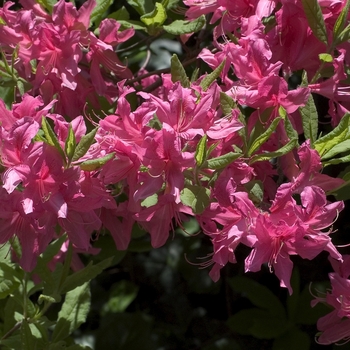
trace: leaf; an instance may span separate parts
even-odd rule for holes
[[[227,322],[228,327],[234,331],[244,335],[251,335],[259,339],[271,339],[276,338],[283,334],[288,327],[288,323],[286,319],[279,317],[275,315],[272,315],[266,310],[254,308],[252,309],[248,309],[242,310],[238,312],[229,318]]]
[[[152,11],[153,7],[153,1],[147,0],[127,0],[127,3],[131,6],[141,15],[143,15]]]
[[[95,23],[96,26],[102,20],[103,16],[108,9],[113,3],[113,0],[96,0],[96,5],[92,11],[90,18],[90,23]]]
[[[332,55],[331,55],[327,53],[321,53],[320,55],[319,53],[319,57],[320,61],[327,63],[329,63],[333,62],[333,58]]]
[[[154,10],[152,12],[145,14],[140,17],[140,19],[148,28],[148,30],[151,35],[155,33],[155,29],[159,28],[165,21],[167,17],[166,11],[162,4],[156,1]]]
[[[183,189],[180,195],[181,201],[183,204],[188,206],[192,208],[194,214],[201,214],[210,204],[210,190],[207,188],[200,186],[189,185]]]
[[[48,350],[65,350],[67,349],[66,344],[66,342],[64,341],[57,341],[59,342],[52,343],[49,345]]]
[[[282,118],[278,117],[272,121],[270,125],[266,130],[266,131],[261,134],[256,138],[252,141],[248,151],[248,156],[250,156],[254,153],[266,142],[277,127],[278,124]]]
[[[133,283],[127,280],[122,280],[112,286],[110,291],[110,295],[108,301],[103,305],[102,310],[102,316],[109,312],[114,313],[120,312],[124,312],[127,308],[135,299],[138,293],[139,288]]]
[[[146,198],[141,202],[141,206],[142,206],[147,208],[156,204],[157,204],[158,201],[158,197],[157,193],[154,193],[154,194]]]
[[[229,152],[227,154],[214,158],[205,161],[202,167],[205,168],[211,169],[215,169],[215,170],[224,168],[243,155],[240,153]]]
[[[333,28],[333,42],[334,42],[333,46],[337,46],[338,45],[342,42],[341,39],[341,35],[343,31],[345,28],[346,22],[349,12],[350,4],[350,0],[347,0],[346,3],[338,17],[336,22]]]
[[[323,156],[321,160],[323,161],[334,157],[339,154],[342,153],[346,152],[350,150],[350,139],[348,139],[346,140],[341,142],[337,144],[333,147]]]
[[[349,135],[350,127],[349,123],[350,119],[350,113],[346,113],[337,126],[330,132],[326,135],[320,138],[314,142],[314,147],[321,157],[321,158],[335,146],[339,143],[345,140]]]
[[[136,30],[142,30],[146,32],[147,32],[147,28],[142,22],[133,20],[118,20],[118,21],[121,25],[121,29],[126,29],[133,28]]]
[[[27,320],[25,319],[23,319],[20,330],[21,338],[21,348],[22,350],[35,349],[35,339],[32,334],[30,327]]]
[[[106,156],[90,160],[85,161],[80,164],[80,168],[85,171],[93,171],[98,169],[105,164],[110,160],[114,158],[115,154],[114,152],[112,153],[106,155]]]
[[[64,340],[66,338],[83,323],[86,321],[86,318],[90,309],[90,293],[89,282],[85,282],[85,283],[78,287],[73,290],[69,291],[66,295],[65,300],[60,311],[58,315],[58,321],[54,329],[52,336],[52,341],[56,342],[60,340]]]
[[[207,135],[204,135],[200,140],[197,145],[195,154],[195,158],[197,166],[199,167],[202,165],[206,158],[206,151],[207,139]]]
[[[120,9],[108,15],[108,18],[112,18],[119,21],[120,20],[129,20],[130,16],[127,10],[123,5]]]
[[[294,149],[298,144],[298,140],[296,139],[291,139],[287,144],[283,146],[279,149],[273,152],[268,152],[254,155],[250,160],[248,164],[252,164],[257,161],[263,161],[282,156],[288,153]]]
[[[174,54],[171,59],[171,79],[173,83],[179,81],[182,87],[189,88],[190,86],[190,82],[187,76],[184,68],[177,55],[175,54]]]
[[[317,0],[301,0],[308,23],[313,33],[319,40],[327,45],[328,44],[326,27],[325,24],[321,8]]]
[[[226,116],[231,116],[232,114],[232,110],[238,107],[232,97],[228,96],[226,93],[222,92],[220,92],[220,106],[223,112],[223,114],[226,118]]]
[[[66,157],[62,148],[61,147],[56,135],[55,134],[50,125],[45,117],[42,117],[42,125],[41,125],[43,132],[44,130],[44,135],[47,143],[57,149],[61,155],[65,163],[66,161]]]
[[[329,160],[322,162],[324,166],[333,165],[344,163],[350,162],[350,155],[346,155],[346,156]]]
[[[65,142],[65,152],[67,156],[67,157],[70,161],[73,157],[75,151],[76,145],[76,140],[73,129],[71,124],[69,124],[68,135],[68,136]]]
[[[339,36],[338,41],[337,40],[338,44],[338,45],[349,40],[350,40],[350,23],[341,33]]]
[[[21,279],[21,277],[17,271],[16,272],[15,266],[11,264],[7,264],[4,262],[0,262],[0,299],[6,298],[8,296],[15,290],[19,287]]]
[[[255,205],[259,205],[262,202],[263,198],[264,191],[263,190],[263,185],[262,181],[258,180],[252,180],[244,185],[244,186],[247,190],[249,197]]]
[[[310,140],[311,146],[317,138],[318,128],[318,115],[315,103],[312,94],[310,94],[308,99],[304,107],[299,107],[299,110],[302,118],[302,122],[305,138]]]
[[[194,20],[188,21],[190,20],[176,20],[172,22],[172,23],[168,25],[164,25],[163,28],[165,31],[171,34],[176,35],[186,34],[198,32],[200,30],[205,26],[206,22],[205,16],[201,14],[201,16],[197,18]]]
[[[270,315],[278,316],[282,318],[286,318],[286,315],[284,307],[278,298],[266,287],[245,276],[239,276],[228,279],[229,286],[236,292],[240,293],[247,298],[256,306],[269,311]]]
[[[204,77],[205,78],[201,81],[200,85],[203,91],[207,91],[207,90],[210,86],[220,75],[225,65],[225,59],[214,71]]]
[[[80,141],[76,147],[74,153],[73,158],[72,156],[72,161],[76,161],[78,160],[85,155],[94,141],[94,138],[97,132],[97,127],[90,132],[82,137]]]
[[[53,8],[53,7],[57,2],[57,0],[36,0],[36,2],[48,10],[51,15]]]
[[[67,277],[67,279],[63,283],[59,293],[64,294],[72,290],[77,287],[78,287],[91,280],[101,273],[105,269],[110,266],[113,260],[113,256],[104,260],[99,263],[94,265],[90,262],[86,267],[78,271]]]

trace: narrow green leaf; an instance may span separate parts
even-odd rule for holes
[[[220,169],[224,168],[231,163],[243,155],[239,153],[230,152],[226,154],[215,158],[210,159],[204,162],[203,167],[203,168],[216,169]]]
[[[90,17],[90,23],[95,23],[96,26],[101,20],[102,20],[103,16],[110,6],[112,5],[113,1],[114,0],[96,0],[96,5],[93,10]]]
[[[314,147],[317,151],[320,154],[321,158],[335,146],[339,143],[343,141],[348,138],[350,130],[350,113],[344,114],[344,116],[336,127],[330,132],[324,136],[320,138],[314,142]]]
[[[259,205],[262,202],[264,193],[263,187],[264,188],[262,181],[258,180],[253,180],[245,184],[245,186],[244,186],[247,190],[249,197],[255,205]]]
[[[203,28],[206,23],[205,15],[201,15],[201,16],[194,20],[188,21],[190,20],[176,20],[172,22],[172,23],[168,25],[164,25],[163,28],[165,31],[173,35],[179,35],[184,34],[193,33],[197,32]]]
[[[212,72],[204,77],[205,78],[201,81],[200,85],[203,91],[207,91],[207,90],[210,86],[220,75],[225,65],[225,60],[223,60],[223,62]]]
[[[126,29],[133,28],[136,30],[141,30],[147,32],[147,26],[140,21],[132,20],[118,20],[118,21],[121,25],[121,29]]]
[[[173,83],[177,82],[178,81],[180,82],[182,87],[189,88],[190,86],[190,82],[187,76],[184,68],[177,55],[175,54],[174,54],[171,59],[171,79]]]
[[[210,190],[207,188],[200,186],[196,186],[188,185],[188,186],[184,188],[180,195],[181,201],[183,204],[188,206],[192,208],[194,214],[201,214],[210,204]]]
[[[72,161],[76,161],[83,157],[89,149],[92,144],[93,144],[94,140],[94,138],[97,132],[97,127],[90,132],[82,137],[80,141],[76,147],[74,153],[73,158],[72,156]]]
[[[76,140],[73,129],[71,124],[69,124],[68,135],[68,136],[65,142],[65,152],[69,160],[71,160],[73,157],[75,151],[76,145]]]
[[[287,114],[283,117],[284,125],[286,132],[287,135],[290,140],[294,139],[298,139],[298,133],[294,128]],[[283,108],[282,106],[281,108]]]
[[[350,149],[350,139],[345,140],[337,144],[329,150],[326,154],[322,156],[321,160],[324,161],[324,160],[328,160],[331,158],[332,158],[341,153],[348,152]]]
[[[41,125],[43,132],[44,130],[44,135],[47,143],[57,149],[61,155],[65,163],[66,161],[66,157],[62,148],[61,147],[56,135],[45,117],[42,117],[42,125]]]
[[[346,156],[338,158],[327,160],[322,162],[324,166],[333,165],[344,163],[350,162],[350,155],[346,155]]]
[[[280,117],[275,118],[270,125],[266,130],[266,131],[259,135],[251,144],[248,151],[248,156],[250,156],[254,153],[268,140],[271,135],[275,130],[276,129],[278,124],[282,118]]]
[[[58,321],[53,332],[52,337],[52,342],[57,342],[66,338],[83,323],[85,322],[90,308],[90,294],[89,281],[72,290],[66,294],[65,300],[60,311],[58,315]]]
[[[318,115],[315,103],[312,94],[310,94],[308,99],[304,107],[299,107],[299,110],[302,118],[302,122],[304,133],[306,139],[310,139],[311,144],[312,146],[314,142],[317,138],[318,130]]]
[[[91,280],[101,273],[105,269],[110,266],[114,258],[112,257],[106,259],[95,265],[92,265],[92,261],[84,268],[67,277],[63,283],[60,292],[62,294],[66,293],[71,290]]]
[[[317,0],[301,0],[302,3],[306,17],[307,17],[308,23],[313,33],[319,40],[327,45],[328,43],[327,32],[322,12],[321,8]]]
[[[202,165],[206,158],[206,153],[207,139],[207,135],[204,135],[200,140],[197,145],[195,154],[195,158],[197,166],[199,167]]]
[[[115,153],[113,152],[103,157],[95,159],[85,161],[80,164],[80,168],[85,171],[93,171],[99,169],[102,165],[106,164],[109,160],[113,159],[115,155]]]
[[[338,45],[349,40],[350,40],[350,23],[340,34],[338,38]]]
[[[165,21],[167,17],[166,11],[162,4],[156,1],[154,10],[152,12],[145,14],[140,17],[140,19],[147,27],[156,28],[161,26]]]
[[[341,36],[341,34],[345,28],[347,18],[349,13],[350,5],[350,0],[347,0],[345,5],[338,17],[333,29],[333,45],[336,46],[340,43],[339,40]]]
[[[0,299],[6,298],[9,295],[20,286],[20,277],[17,272],[15,268],[12,264],[8,264],[4,262],[0,262]]]
[[[153,1],[147,0],[127,0],[127,3],[131,6],[141,15],[143,15],[152,11],[154,3]]]
[[[285,319],[286,315],[285,308],[279,299],[266,287],[245,276],[236,276],[228,280],[229,285],[235,292],[243,294],[247,298],[256,306],[260,308],[268,311],[272,315],[278,316]]]
[[[220,105],[224,116],[229,116],[232,114],[232,110],[236,108],[238,107],[232,97],[228,96],[226,93],[222,92],[220,92]]]
[[[32,334],[30,327],[27,320],[25,318],[22,322],[20,330],[21,338],[21,348],[22,350],[35,349],[35,339]]]
[[[252,164],[257,161],[262,161],[269,160],[273,158],[279,157],[288,153],[298,146],[298,140],[296,139],[291,139],[287,144],[283,146],[279,149],[273,152],[268,152],[254,155],[250,160],[249,164]]]

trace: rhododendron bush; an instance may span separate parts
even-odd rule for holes
[[[241,349],[245,348],[306,349],[345,343],[350,339],[350,265],[348,224],[344,223],[350,192],[350,0],[192,0],[134,1],[90,0],[86,1],[22,0],[17,3],[6,1],[0,11],[0,133],[1,185],[0,194],[0,343],[3,349],[140,349]],[[220,332],[212,324],[197,323],[198,334],[184,322],[183,327],[152,325],[153,320],[176,316],[148,316],[142,298],[151,291],[142,289],[141,275],[154,275],[177,306],[195,320],[207,312],[200,306],[192,313],[186,309],[186,294],[212,293],[226,293],[225,316],[221,315]],[[92,339],[87,346],[81,340],[92,313],[99,314],[98,331],[86,330]],[[96,299],[108,277],[116,282],[105,300]],[[158,251],[164,264],[179,272],[159,271],[151,264]],[[182,279],[188,280],[181,297],[174,292]],[[235,300],[245,301],[238,307]]]

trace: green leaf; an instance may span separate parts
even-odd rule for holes
[[[175,54],[174,54],[171,59],[171,79],[173,83],[179,81],[182,87],[189,88],[190,86],[190,82],[187,76],[184,68],[177,55]]]
[[[66,157],[62,148],[61,147],[57,137],[54,132],[50,125],[45,117],[42,117],[42,125],[41,125],[43,132],[44,130],[44,135],[47,143],[57,149],[61,155],[65,163],[66,161]]]
[[[104,260],[99,263],[94,265],[90,262],[86,267],[74,273],[66,278],[62,285],[60,292],[62,295],[72,290],[77,287],[78,287],[91,280],[101,273],[105,269],[110,266],[113,260],[113,256]]]
[[[338,44],[338,45],[349,40],[350,40],[350,23],[341,33],[339,36],[338,41],[337,40]]]
[[[248,156],[250,156],[254,153],[266,142],[277,127],[278,124],[282,118],[278,117],[272,121],[270,125],[266,130],[266,131],[261,134],[256,138],[252,141],[248,151]]]
[[[244,186],[247,190],[249,197],[255,205],[259,205],[262,202],[263,198],[264,191],[263,189],[263,185],[262,181],[258,180],[252,180],[244,185]]]
[[[86,321],[86,318],[90,309],[90,293],[89,282],[85,282],[85,283],[78,287],[73,290],[69,291],[66,295],[65,300],[60,311],[58,315],[58,321],[54,329],[52,336],[52,341],[56,342],[60,340],[64,340],[66,338],[83,323]]]
[[[73,157],[75,151],[76,145],[76,140],[73,129],[71,124],[69,124],[68,135],[68,136],[65,142],[65,152],[67,156],[67,157],[70,161]]]
[[[332,55],[331,55],[327,53],[321,53],[320,55],[319,53],[319,57],[320,61],[327,63],[329,63],[333,62],[333,58]]]
[[[291,139],[287,144],[283,146],[279,149],[273,152],[268,152],[254,155],[250,160],[248,164],[252,164],[257,161],[262,161],[269,160],[273,158],[279,157],[288,153],[298,146],[298,140],[296,139]]]
[[[130,16],[127,10],[123,5],[120,9],[108,15],[108,18],[112,18],[119,21],[120,20],[129,20]]]
[[[307,333],[304,332],[300,330],[296,327],[290,328],[287,332],[280,336],[274,341],[273,345],[272,350],[296,350],[294,349],[303,350],[309,350],[310,348],[311,343],[310,338]]]
[[[51,15],[53,8],[53,7],[57,2],[57,0],[36,0],[36,2],[48,10]]]
[[[96,26],[102,20],[103,16],[108,9],[113,3],[113,0],[96,0],[96,5],[93,10],[90,17],[90,23],[95,23]]]
[[[308,23],[313,33],[319,40],[327,45],[328,43],[327,32],[322,12],[321,8],[317,0],[301,0],[302,3],[306,17],[307,17]]]
[[[224,168],[243,155],[240,153],[229,152],[221,156],[214,158],[205,161],[202,167],[204,168],[215,169],[215,170]]]
[[[197,145],[195,154],[195,158],[197,166],[199,167],[202,165],[206,158],[206,153],[207,139],[207,135],[204,135],[200,140]]]
[[[142,30],[146,32],[147,32],[147,26],[142,23],[143,22],[132,20],[119,20],[117,21],[121,24],[121,28],[122,30],[126,29],[133,28],[136,30]]]
[[[201,214],[210,204],[210,190],[207,188],[199,186],[189,185],[182,190],[182,191],[180,195],[181,201],[183,204],[188,206],[192,208],[194,214]]]
[[[5,263],[0,262],[0,299],[6,298],[9,295],[20,286],[20,277],[18,273],[15,269],[14,265],[9,265]]]
[[[299,107],[299,110],[302,118],[302,122],[305,138],[310,140],[311,146],[317,138],[318,130],[318,115],[315,103],[312,94],[310,94],[308,99],[304,107]]]
[[[23,319],[20,330],[21,338],[21,348],[22,350],[35,349],[35,339],[32,334],[30,327],[27,320],[25,319]]]
[[[350,155],[346,155],[346,156],[338,158],[327,160],[322,162],[324,166],[333,165],[344,163],[350,162]]]
[[[59,342],[51,343],[49,346],[48,350],[67,350],[66,343],[65,341],[57,341]]]
[[[138,293],[139,288],[133,283],[127,280],[122,280],[111,287],[109,298],[107,302],[103,305],[102,310],[102,316],[109,312],[114,313],[120,312],[124,312],[127,308],[135,299]]]
[[[141,15],[143,15],[152,11],[153,7],[153,1],[147,0],[127,0],[127,3],[131,6]]]
[[[339,143],[347,139],[349,135],[350,127],[349,123],[350,119],[350,113],[346,113],[337,126],[330,132],[324,136],[320,138],[314,142],[314,147],[317,151],[320,154],[321,158],[327,154],[331,149]]]
[[[158,201],[158,197],[157,193],[154,193],[154,194],[146,198],[141,202],[141,206],[142,206],[147,208],[156,204],[157,204]]]
[[[343,31],[345,27],[347,18],[349,13],[350,5],[350,0],[347,0],[346,3],[338,17],[336,22],[333,28],[333,40],[334,44],[332,45],[337,46],[340,42],[341,44],[340,38],[341,40],[341,34]]]
[[[220,105],[223,112],[223,114],[226,118],[226,116],[231,116],[232,114],[232,110],[238,107],[232,97],[228,96],[226,93],[222,92],[220,92]]]
[[[230,286],[235,292],[240,293],[245,297],[249,299],[254,305],[265,310],[269,311],[270,315],[279,316],[277,317],[286,318],[286,313],[284,307],[278,298],[266,287],[245,276],[238,276],[229,279],[228,282]]]
[[[337,144],[333,147],[322,157],[322,161],[332,158],[341,153],[342,153],[346,152],[350,150],[350,139],[345,140]]]
[[[78,160],[86,154],[90,147],[93,143],[94,142],[94,138],[97,132],[97,127],[90,132],[82,137],[80,141],[76,147],[72,159],[73,162]]]
[[[152,12],[145,14],[140,17],[140,19],[147,27],[150,35],[151,34],[152,35],[156,33],[158,28],[163,25],[167,17],[166,11],[162,4],[156,1],[154,10]]]
[[[114,152],[112,153],[106,155],[106,156],[90,160],[85,161],[80,164],[80,168],[85,171],[93,171],[98,169],[105,164],[110,160],[114,158],[115,154]]]
[[[220,75],[225,65],[225,60],[223,60],[223,62],[212,72],[204,77],[205,78],[201,81],[200,85],[203,91],[207,91],[210,86]]]
[[[245,335],[251,335],[259,339],[271,339],[276,338],[283,334],[286,330],[288,326],[288,322],[285,318],[272,315],[266,310],[254,308],[252,309],[247,309],[239,311],[228,319],[227,324],[229,328],[238,333]]]
[[[176,20],[172,22],[172,23],[168,25],[164,25],[163,28],[165,31],[173,35],[179,35],[184,34],[193,33],[197,32],[203,28],[206,23],[205,15],[201,15],[201,16],[194,20],[188,21],[190,20]]]

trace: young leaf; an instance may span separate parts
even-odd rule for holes
[[[57,149],[61,155],[65,163],[66,161],[66,157],[63,150],[60,145],[56,135],[55,134],[50,125],[45,117],[42,117],[42,125],[41,125],[43,132],[44,130],[44,135],[47,143]]]
[[[184,34],[193,33],[197,32],[203,28],[206,23],[205,15],[201,15],[201,16],[194,20],[189,21],[187,20],[176,20],[171,23],[171,24],[163,26],[163,29],[170,34],[175,35],[179,35]]]
[[[328,160],[335,157],[337,154],[348,152],[350,149],[350,139],[347,139],[337,144],[333,147],[326,153],[322,156],[321,160],[324,161],[324,160]]]
[[[182,87],[189,88],[190,86],[190,82],[187,76],[184,68],[182,64],[178,58],[176,54],[174,54],[171,59],[171,79],[173,83],[179,81]]]
[[[214,158],[208,160],[204,162],[203,167],[203,168],[214,169],[221,169],[225,167],[243,155],[240,153],[229,152],[221,156]]]
[[[90,23],[95,23],[96,26],[99,22],[100,22],[103,17],[104,14],[111,5],[112,5],[113,1],[114,0],[96,0],[96,5],[91,14],[90,19]]]
[[[327,53],[321,53],[320,55],[319,53],[319,57],[320,61],[327,63],[329,63],[333,62],[333,58],[332,55],[331,55]]]
[[[210,202],[210,190],[207,188],[200,186],[196,186],[188,185],[188,186],[184,188],[180,195],[181,201],[183,204],[188,206],[192,208],[194,214],[200,214],[209,206]]]
[[[327,45],[328,43],[327,33],[325,24],[321,8],[317,0],[301,0],[302,3],[306,17],[307,17],[308,23],[313,33],[319,40]]]
[[[200,85],[204,92],[205,91],[210,87],[210,86],[220,75],[225,65],[225,59],[214,71],[204,77],[205,78],[201,81]]]
[[[207,139],[207,135],[204,135],[200,140],[197,145],[195,154],[195,158],[197,166],[199,167],[202,165],[206,158],[206,151]]]
[[[347,0],[345,5],[340,14],[339,17],[338,17],[333,29],[333,40],[334,44],[332,45],[336,46],[340,43],[339,40],[343,31],[345,27],[347,18],[349,13],[350,4],[350,0]]]
[[[92,265],[92,261],[84,268],[67,277],[67,279],[63,283],[59,293],[63,294],[66,293],[83,284],[91,280],[101,273],[105,269],[110,266],[113,260],[113,256],[104,260],[97,264]]]
[[[127,0],[127,3],[131,6],[141,15],[143,15],[152,11],[153,7],[153,1],[147,0]]]
[[[346,113],[340,121],[338,125],[330,132],[324,136],[320,138],[314,142],[314,147],[317,151],[321,157],[321,158],[335,146],[339,143],[347,139],[349,135],[350,129],[350,124],[349,126],[350,118],[350,113]]]
[[[318,130],[318,115],[315,103],[312,94],[310,94],[308,99],[304,107],[299,107],[299,110],[302,118],[302,122],[305,138],[310,140],[311,146],[317,138]]]
[[[114,158],[115,152],[106,155],[106,156],[95,159],[85,161],[80,164],[80,168],[85,171],[93,171],[98,169],[103,165],[105,164],[110,160]]]
[[[92,144],[94,140],[94,138],[97,132],[97,127],[90,132],[82,137],[80,141],[76,147],[74,153],[73,158],[72,156],[72,161],[76,161],[78,160],[85,155],[88,150]]]
[[[224,116],[229,116],[232,114],[232,110],[236,108],[237,106],[235,102],[232,97],[228,96],[226,93],[222,92],[220,92],[220,105]]]
[[[65,142],[65,152],[67,156],[67,157],[70,161],[72,159],[75,152],[76,144],[76,140],[73,129],[71,124],[69,124],[68,135],[68,136]]]
[[[248,151],[248,156],[250,156],[258,150],[262,145],[264,143],[268,140],[271,135],[275,130],[276,129],[278,124],[282,118],[280,117],[276,117],[278,118],[274,119],[266,131],[264,132],[255,139],[251,144]]]
[[[163,25],[167,17],[166,11],[162,4],[156,1],[154,10],[152,12],[145,14],[140,17],[140,20],[147,26],[148,30],[151,35],[155,34],[157,29],[158,28]]]
[[[72,290],[66,294],[65,300],[60,311],[58,315],[58,321],[53,332],[52,337],[52,341],[56,342],[60,340],[64,340],[66,338],[83,323],[86,321],[86,318],[90,308],[90,294],[89,281]]]

